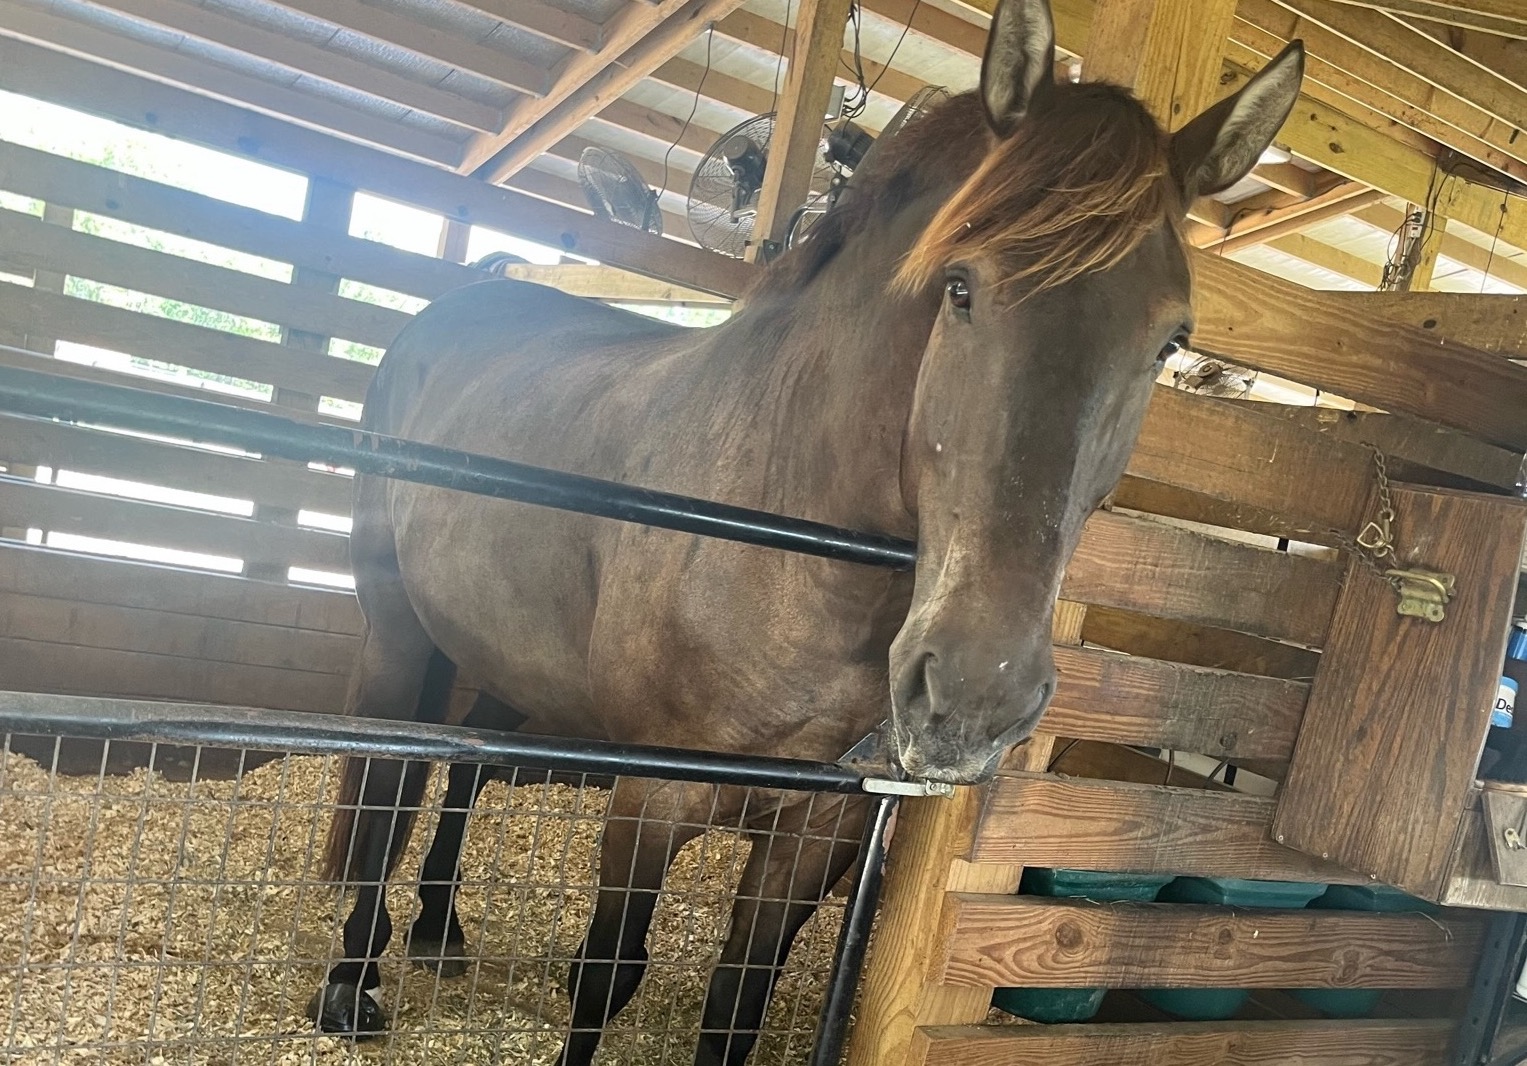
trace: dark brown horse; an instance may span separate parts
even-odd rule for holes
[[[908,775],[962,784],[989,776],[1002,752],[1034,729],[1054,686],[1049,624],[1062,572],[1088,516],[1123,474],[1157,371],[1191,334],[1190,269],[1178,225],[1191,198],[1226,188],[1248,173],[1293,107],[1303,66],[1297,43],[1237,93],[1168,138],[1127,91],[1054,82],[1052,24],[1046,0],[1004,0],[994,19],[978,91],[953,99],[888,143],[806,240],[770,267],[723,326],[686,331],[526,283],[488,281],[445,295],[408,324],[386,355],[366,400],[365,424],[376,431],[918,541],[916,572],[898,574],[370,477],[357,478],[351,551],[366,630],[346,709],[353,715],[441,721],[456,666],[487,691],[474,721],[549,734],[833,761],[890,714],[892,747]],[[644,970],[646,929],[669,860],[714,810],[709,788],[621,781],[611,800],[595,915],[569,976],[574,1026],[563,1062],[589,1064],[603,1025],[630,1000]],[[753,1044],[774,977],[797,930],[852,861],[854,847],[817,842],[800,850],[754,847],[705,1008],[697,1062],[741,1064]],[[391,927],[379,892],[401,847],[428,768],[376,762],[346,769],[344,802],[330,841],[333,874],[360,886],[339,962],[313,1008],[328,1031],[375,1032],[386,1023],[369,995]],[[450,897],[465,814],[475,797],[474,767],[457,767],[449,781],[446,822],[426,865],[426,906],[412,936],[415,952],[443,960],[462,951]],[[803,803],[768,819],[781,829],[806,816]],[[851,803],[846,832],[865,814]]]

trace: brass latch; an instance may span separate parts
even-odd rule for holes
[[[1397,610],[1400,615],[1415,617],[1436,623],[1445,618],[1445,605],[1451,600],[1455,586],[1454,575],[1420,569],[1391,569],[1385,571],[1385,576],[1390,579],[1400,598]]]

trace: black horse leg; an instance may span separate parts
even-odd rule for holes
[[[754,1046],[776,980],[796,935],[829,891],[846,873],[858,852],[860,831],[867,809],[861,802],[845,808],[845,800],[816,797],[801,803],[768,832],[751,832],[752,848],[739,885],[729,936],[710,982],[695,1061],[698,1066],[742,1066]],[[807,838],[790,835],[791,822],[807,827]]]
[[[604,1027],[632,998],[645,971],[648,955],[645,942],[665,872],[678,849],[701,832],[694,818],[675,817],[676,794],[694,790],[694,786],[666,785],[657,790],[666,794],[654,803],[646,781],[623,779],[616,786],[601,847],[598,897],[588,931],[569,970],[568,985],[572,1008],[571,1030],[563,1051],[560,1066],[590,1066]]]
[[[407,952],[416,964],[433,968],[447,979],[466,973],[465,936],[454,907],[461,877],[460,862],[469,816],[486,784],[495,777],[494,770],[476,764],[456,763],[449,768],[447,788],[434,837],[422,867],[418,894],[422,908],[409,933]],[[523,724],[527,718],[487,693],[479,693],[463,724],[474,728],[513,731]]]
[[[450,766],[447,787],[442,810],[431,847],[423,863],[419,891],[421,910],[409,933],[407,952],[416,964],[436,969],[445,978],[459,977],[467,971],[465,957],[465,936],[455,910],[455,899],[460,879],[460,860],[469,813],[492,775],[488,767],[467,763],[455,763]]]
[[[369,769],[363,791],[362,806],[356,816],[351,874],[356,887],[354,905],[343,927],[341,960],[331,967],[325,984],[309,1005],[309,1013],[324,1031],[371,1037],[386,1030],[386,1019],[373,993],[381,986],[378,960],[390,941],[393,927],[385,903],[388,857],[403,814],[389,807],[397,804],[408,774],[425,772],[425,764],[376,760]]]

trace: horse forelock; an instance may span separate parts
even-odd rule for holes
[[[1098,84],[1064,84],[1007,139],[990,141],[983,160],[937,213],[899,265],[896,285],[909,292],[929,283],[948,263],[984,256],[1000,264],[1002,283],[1030,294],[1118,264],[1162,224],[1178,226],[1178,192],[1171,175],[1167,137],[1143,106],[1124,89]]]

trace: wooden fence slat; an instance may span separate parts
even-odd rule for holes
[[[7,248],[7,259],[35,269],[51,270],[282,325],[338,337],[384,349],[412,316],[401,311],[261,277],[56,226],[16,212],[0,211],[0,245]]]
[[[1095,649],[1057,646],[1054,651],[1059,678],[1054,698],[1041,726],[1045,731],[1065,737],[1167,748],[1222,757],[1287,759],[1292,749],[1309,689],[1307,684],[1129,656]]]
[[[20,691],[202,702],[319,712],[342,710],[348,681],[345,675],[230,663],[181,657],[53,644],[0,637],[0,673],[8,687]]]
[[[1063,580],[1061,595],[1065,599],[1319,646],[1324,641],[1340,583],[1341,569],[1337,564],[1218,540],[1157,522],[1100,511],[1090,518]]]
[[[1236,362],[1276,374],[1368,404],[1437,421],[1505,447],[1527,449],[1527,368],[1355,307],[1326,300],[1306,288],[1227,259],[1201,253],[1195,256],[1195,308],[1199,326],[1194,345],[1205,351],[1224,354]]]
[[[1329,440],[1258,410],[1258,405],[1239,405],[1158,385],[1154,391],[1140,437],[1127,467],[1130,475],[1276,514],[1290,531],[1342,531],[1355,536],[1368,519],[1368,507],[1375,480],[1372,456],[1359,445]],[[1320,484],[1320,492],[1309,491],[1313,484]]]
[[[946,898],[944,922],[951,931],[943,973],[947,983],[1026,987],[1221,988],[1456,988],[1469,982],[1483,935],[1480,920],[1412,914],[1321,910],[1242,910],[1205,905],[1093,902],[1039,897],[955,893]]]
[[[592,214],[345,141],[200,95],[150,81],[18,41],[0,40],[0,88],[44,99],[282,167],[333,180],[434,211],[463,222],[485,226],[555,248],[703,290],[733,296],[749,283],[757,271],[747,264],[690,245],[594,218]]]
[[[280,626],[181,615],[145,608],[84,604],[64,599],[7,593],[0,597],[0,637],[72,647],[138,652],[223,663],[271,667],[325,674],[349,674],[358,641],[354,636],[293,629]]]
[[[1301,1066],[1436,1066],[1446,1059],[1455,1025],[1451,1020],[1324,1019],[1293,1021],[1253,1021],[1110,1024],[928,1027],[920,1032],[920,1042],[909,1066],[1202,1066],[1285,1066],[1296,1061]]]
[[[1303,680],[1313,678],[1321,653],[1268,639],[1184,622],[1151,617],[1128,611],[1095,606],[1089,609],[1082,633],[1086,643],[1132,655],[1254,675]]]
[[[1376,315],[1415,326],[1436,337],[1444,337],[1480,350],[1514,358],[1527,358],[1527,295],[1411,291],[1407,292],[1333,292],[1329,294],[1335,302],[1348,305],[1359,314]]]
[[[1002,774],[989,787],[987,804],[971,853],[972,861],[983,863],[1022,862],[1037,866],[1063,866],[1104,871],[1124,871],[1339,883],[1369,883],[1361,875],[1274,843],[1270,832],[1276,800],[1237,792],[1098,781],[1039,774]]]
[[[31,526],[49,530],[243,559],[245,563],[260,562],[338,572],[349,570],[348,537],[320,530],[288,528],[221,514],[0,478],[0,512],[7,526]]]
[[[141,481],[172,488],[221,495],[233,490],[257,503],[275,504],[292,509],[309,509],[345,516],[351,509],[352,479],[311,469],[301,464],[249,458],[81,427],[71,424],[0,416],[0,459],[71,469],[92,474]]]
[[[0,593],[43,596],[83,603],[147,609],[199,618],[226,619],[324,633],[359,635],[362,619],[353,594],[348,591],[304,588],[133,561],[104,559],[30,546],[0,545]]]
[[[10,143],[0,142],[0,189],[299,266],[307,267],[415,296],[431,299],[454,287],[483,279],[483,274],[466,266],[361,238],[320,230],[304,223],[121,172]]]
[[[360,402],[374,371],[371,366],[346,359],[296,351],[285,346],[220,330],[117,308],[101,303],[16,285],[0,284],[0,322],[34,333],[212,373]],[[17,362],[1,353],[8,365],[23,365],[47,372],[79,376],[81,370],[60,362]],[[200,397],[227,403],[239,403],[238,397],[200,393]],[[140,378],[131,383],[136,387],[158,388],[161,384]]]

